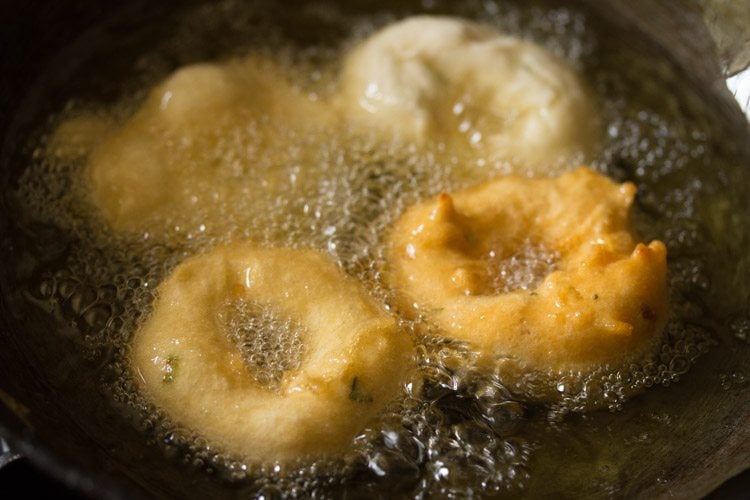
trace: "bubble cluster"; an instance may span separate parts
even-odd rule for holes
[[[305,131],[256,121],[220,132],[191,147],[202,151],[198,156],[178,156],[186,146],[173,137],[176,157],[189,171],[211,165],[220,179],[233,184],[230,198],[214,197],[206,185],[181,194],[207,209],[189,214],[171,213],[159,221],[165,233],[114,234],[89,202],[80,150],[73,159],[41,140],[16,192],[24,213],[40,227],[28,229],[51,249],[55,239],[39,228],[46,225],[62,228],[73,236],[60,258],[38,255],[39,264],[25,291],[26,297],[54,316],[61,330],[79,338],[86,358],[112,357],[101,380],[115,403],[130,411],[133,421],[167,456],[189,468],[218,476],[257,498],[300,497],[329,494],[343,488],[354,496],[368,494],[453,497],[518,492],[534,480],[533,459],[541,445],[527,430],[533,423],[558,424],[572,413],[603,407],[618,412],[642,388],[675,385],[716,342],[714,325],[708,320],[715,277],[710,260],[720,183],[718,174],[695,176],[715,160],[711,132],[671,98],[675,77],[656,62],[624,51],[607,65],[590,71],[605,117],[605,144],[595,167],[619,181],[631,180],[639,186],[634,223],[644,239],[661,238],[668,245],[671,316],[661,346],[648,358],[625,368],[601,367],[589,373],[533,373],[510,378],[505,370],[482,370],[475,366],[477,355],[467,345],[446,340],[423,318],[400,320],[404,331],[413,336],[419,355],[419,380],[373,425],[356,438],[349,453],[341,459],[289,466],[253,467],[213,449],[194,429],[181,429],[141,396],[128,365],[128,341],[150,311],[156,287],[182,259],[226,241],[246,240],[258,245],[314,248],[326,253],[393,311],[394,296],[382,277],[389,226],[412,204],[442,192],[456,190],[506,171],[523,171],[523,167],[508,164],[466,169],[438,143],[432,153],[399,142],[384,142],[361,131]],[[141,56],[139,66],[157,76],[170,57],[184,61],[187,31],[227,28],[220,20],[231,18],[235,31],[260,24],[258,32],[268,34],[265,50],[280,53],[288,66],[300,66],[295,85],[313,100],[331,89],[341,51],[396,17],[388,11],[360,17],[333,7],[324,12],[310,8],[299,14],[329,30],[332,23],[342,34],[337,48],[299,49],[286,33],[249,3],[226,1],[185,14],[179,31],[156,52]],[[272,388],[286,372],[297,367],[305,353],[304,333],[298,323],[256,303],[228,303],[216,316],[258,381]],[[535,39],[581,68],[598,49],[585,15],[568,9],[524,8],[500,2],[435,2],[424,7],[429,12],[451,12],[488,22],[508,32]],[[555,268],[558,255],[527,240],[512,256],[485,255],[493,293],[532,289]],[[259,156],[257,129],[266,125],[289,146]],[[729,327],[733,340],[747,345],[750,319],[735,307]],[[94,106],[96,114],[117,122],[138,101],[126,96],[118,107]],[[72,105],[53,121],[53,127],[85,111]],[[744,385],[747,378],[726,374],[724,386]],[[638,82],[618,69],[639,63]],[[639,79],[652,82],[646,89]]]
[[[498,256],[493,249],[483,256],[486,267],[486,273],[490,278],[490,284],[489,288],[492,294],[502,294],[517,290],[533,290],[542,282],[545,276],[556,270],[556,263],[559,259],[558,253],[550,250],[541,245],[536,245],[527,239],[513,254],[505,258]]]
[[[297,369],[300,365],[303,353],[303,338],[305,334],[302,327],[296,319],[275,314],[270,308],[262,304],[240,300],[227,303],[218,312],[218,320],[227,336],[240,352],[245,363],[250,369],[256,382],[262,386],[272,388],[278,386],[285,372]]]

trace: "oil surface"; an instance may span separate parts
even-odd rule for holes
[[[689,454],[690,445],[676,444],[692,424],[686,416],[696,413],[716,387],[741,408],[746,408],[748,337],[750,213],[742,185],[748,159],[738,157],[697,95],[677,82],[677,75],[663,59],[645,57],[621,41],[601,38],[585,13],[565,8],[468,1],[457,5],[429,1],[413,10],[455,14],[491,24],[499,30],[537,41],[583,71],[603,111],[604,147],[592,166],[620,181],[631,180],[639,187],[634,224],[644,239],[660,238],[668,245],[671,317],[661,350],[642,363],[618,370],[602,367],[593,373],[529,374],[511,380],[472,369],[475,356],[466,346],[441,339],[424,318],[401,322],[404,334],[414,336],[423,383],[420,393],[409,386],[382,419],[355,439],[350,453],[338,461],[284,467],[255,467],[219,452],[193,431],[179,428],[139,395],[128,365],[128,341],[150,309],[156,287],[180,260],[227,240],[248,239],[260,245],[315,248],[327,253],[387,306],[394,300],[381,275],[387,229],[411,203],[509,172],[526,173],[522,165],[489,162],[467,173],[438,145],[434,154],[423,154],[407,144],[383,141],[354,130],[345,135],[274,128],[275,136],[290,144],[315,144],[315,148],[285,148],[255,164],[258,177],[247,175],[259,123],[220,132],[187,169],[211,161],[220,176],[250,190],[248,196],[204,201],[225,217],[218,228],[198,216],[161,220],[162,233],[118,234],[110,230],[90,202],[83,173],[90,142],[59,141],[61,127],[74,123],[116,126],[133,113],[148,89],[173,70],[196,59],[220,61],[250,53],[270,53],[293,72],[295,88],[313,102],[333,90],[342,54],[358,40],[406,14],[403,10],[362,13],[326,3],[314,4],[291,16],[263,3],[225,1],[176,12],[166,28],[129,56],[133,64],[111,78],[115,101],[76,94],[75,79],[98,73],[97,66],[83,64],[71,80],[69,104],[44,127],[17,191],[18,203],[40,241],[37,267],[24,293],[80,340],[82,358],[108,361],[101,386],[153,444],[187,468],[213,474],[252,493],[272,497],[369,493],[462,496],[478,493],[620,497],[638,491],[638,482],[669,482],[675,450]],[[271,384],[304,353],[292,320],[255,311],[252,304],[230,304],[219,313],[240,350],[250,345],[260,353],[247,358],[261,383]],[[555,255],[531,246],[506,260],[487,258],[502,290],[529,288],[554,267]],[[46,224],[69,232],[73,242],[63,256],[52,259],[43,254]],[[578,413],[595,406],[606,406],[612,412]],[[273,177],[274,189],[264,189],[264,173]],[[707,428],[719,425],[709,417],[700,421]],[[627,400],[642,388],[649,388],[641,398]],[[265,330],[286,334],[271,340]]]

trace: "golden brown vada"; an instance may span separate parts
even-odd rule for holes
[[[403,310],[429,318],[448,337],[464,341],[480,352],[483,362],[510,357],[526,368],[540,371],[587,370],[606,365],[622,365],[639,357],[654,347],[667,320],[666,248],[662,242],[637,243],[629,221],[629,211],[637,188],[631,183],[618,184],[586,167],[556,177],[533,179],[510,175],[450,195],[444,194],[408,209],[392,229],[388,248],[390,285],[396,290]],[[558,255],[553,271],[542,277],[541,283],[529,289],[505,290],[496,264],[511,257],[528,243]]]
[[[256,249],[238,244],[220,247],[181,263],[159,288],[153,312],[132,340],[131,363],[143,393],[177,423],[200,434],[220,449],[254,463],[271,463],[335,456],[345,450],[355,436],[402,390],[413,362],[409,337],[397,329],[395,321],[361,287],[324,256],[312,250]],[[298,363],[289,362],[276,384],[263,383],[254,376],[261,367],[247,362],[220,313],[229,300],[254,303],[260,314],[275,315],[294,328],[302,341]],[[264,334],[282,335],[272,331]]]

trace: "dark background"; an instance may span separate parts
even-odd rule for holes
[[[70,489],[47,474],[39,470],[27,459],[18,459],[0,471],[0,498],[11,500],[26,498],[55,498],[61,500],[83,500],[89,497]],[[750,491],[750,471],[746,471],[740,475],[728,481],[704,499],[706,500],[746,500]]]

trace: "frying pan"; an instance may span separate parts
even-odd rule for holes
[[[18,295],[17,276],[32,276],[36,268],[35,255],[64,255],[72,237],[60,229],[28,222],[9,195],[33,152],[25,145],[39,130],[40,120],[61,108],[68,96],[61,90],[71,68],[87,57],[86,51],[65,48],[86,46],[86,40],[121,40],[124,47],[168,19],[177,2],[143,2],[136,0],[115,4],[93,0],[71,0],[63,2],[7,2],[0,6],[0,183],[2,208],[0,215],[2,270],[0,302],[0,435],[9,441],[11,448],[74,488],[95,497],[215,497],[247,494],[243,486],[192,471],[164,454],[163,449],[149,442],[102,388],[102,377],[106,377],[107,352],[93,358],[80,356],[80,342],[54,318]],[[649,469],[649,455],[627,478],[620,493],[624,496],[701,497],[729,478],[750,467],[750,399],[741,379],[727,389],[712,377],[711,365],[748,366],[750,348],[719,329],[715,334],[719,346],[703,356],[687,376],[688,382],[705,376],[709,380],[686,402],[685,393],[655,387],[643,397],[663,400],[677,410],[670,432],[683,437],[673,442],[669,464],[660,463],[659,475]],[[646,0],[601,2],[580,0],[597,26],[611,37],[624,37],[640,50],[667,59],[685,85],[710,104],[711,117],[730,140],[737,158],[750,159],[750,136],[746,120],[724,86],[712,44],[692,3]],[[103,101],[115,99],[99,81],[82,82],[80,92],[93,94]],[[626,408],[624,412],[599,418],[599,427],[616,426],[638,417]],[[128,13],[137,13],[142,24],[108,22],[117,9],[117,19],[128,19]],[[100,62],[104,71],[117,71],[118,54]],[[392,2],[396,13],[420,9],[407,2]],[[372,9],[383,3],[362,0],[347,8]],[[599,496],[603,492],[584,488],[578,496]],[[282,9],[295,9],[305,2],[285,2]],[[744,168],[744,181],[750,185],[750,170]],[[207,52],[196,54],[196,59],[214,56]],[[555,494],[552,488],[539,494]],[[304,28],[298,34],[304,42]]]

